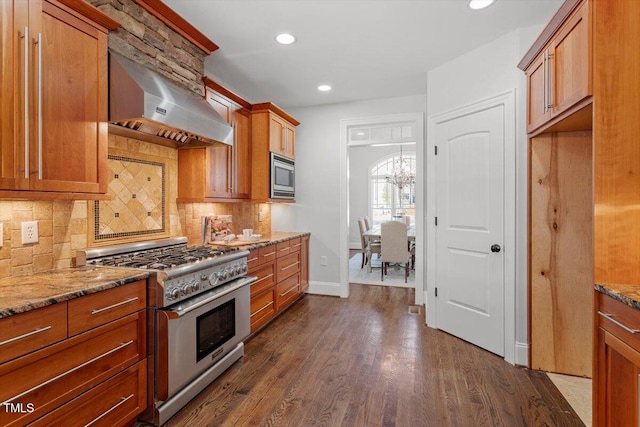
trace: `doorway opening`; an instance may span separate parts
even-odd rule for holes
[[[361,283],[368,270],[362,263],[361,242],[357,219],[365,216],[370,218],[372,226],[379,224],[387,215],[389,220],[407,217],[415,235],[415,263],[409,274],[414,283],[404,284],[404,268],[398,269],[401,280],[391,280],[386,278],[397,271],[392,267],[387,270],[388,274],[381,281],[380,261],[372,254],[373,271],[367,284],[403,286],[415,288],[415,304],[424,305],[423,275],[424,265],[423,213],[424,209],[424,120],[423,113],[341,120],[341,187],[346,190],[342,196],[341,221],[341,276],[342,296],[348,296],[348,288],[350,280],[349,267],[361,277],[353,283]],[[399,189],[385,179],[387,175],[392,175],[394,166],[401,158],[415,174],[415,183]]]

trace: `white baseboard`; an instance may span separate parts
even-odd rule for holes
[[[526,343],[516,342],[515,347],[515,363],[516,365],[528,367],[529,366],[528,355],[528,344]]]
[[[342,288],[340,284],[341,283],[329,282],[309,281],[309,288],[306,293],[313,294],[342,297]]]

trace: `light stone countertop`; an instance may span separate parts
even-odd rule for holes
[[[249,242],[245,245],[239,245],[234,247],[250,250],[275,244],[296,238],[310,235],[310,232],[272,232],[266,236],[266,234],[262,235],[262,240],[269,240],[268,242],[252,243]],[[210,245],[216,246],[215,241]],[[225,246],[223,245],[217,245],[220,246]]]
[[[12,277],[0,279],[0,319],[14,315],[86,295],[102,291],[149,277],[149,272],[127,268],[85,266],[85,267],[68,268],[23,276]]]

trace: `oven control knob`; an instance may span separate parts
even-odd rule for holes
[[[208,279],[208,275],[206,273],[202,273],[200,277],[200,280],[203,281],[207,281]]]
[[[219,277],[217,273],[213,272],[209,277],[209,282],[211,286],[215,286],[218,282],[219,281]]]
[[[169,299],[173,299],[174,300],[180,297],[181,293],[179,288],[170,288],[168,292],[168,295]]]
[[[191,293],[192,291],[192,289],[190,285],[188,284],[186,284],[182,286],[182,293],[185,295],[187,295]]]
[[[194,292],[200,290],[200,283],[199,281],[194,279],[194,280],[191,281],[191,287]]]
[[[241,264],[241,273],[247,273],[248,269],[248,267],[246,263],[242,263],[244,264]]]
[[[227,269],[225,269],[218,272],[218,279],[222,280],[226,280],[229,276],[229,271],[228,273]]]

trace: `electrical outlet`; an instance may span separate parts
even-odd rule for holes
[[[323,266],[327,266],[327,257],[325,256],[321,256],[320,264]]]
[[[38,225],[37,221],[29,221],[21,223],[22,229],[21,227],[22,233],[22,244],[36,243],[39,241],[38,236]]]

